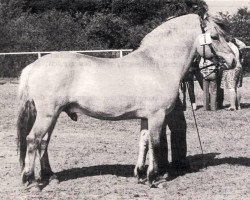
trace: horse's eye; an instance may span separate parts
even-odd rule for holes
[[[214,40],[219,40],[219,36],[218,35],[214,35],[210,37]]]

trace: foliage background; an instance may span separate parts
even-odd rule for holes
[[[166,20],[170,16],[177,16],[189,13],[200,13],[207,9],[206,3],[202,0],[134,0],[0,0],[0,52],[39,51],[45,51],[80,50],[103,49],[116,49],[129,48],[136,49],[139,45],[143,37],[153,29]],[[231,34],[237,37],[246,43],[250,45],[250,38],[249,34],[250,30],[249,20],[250,13],[247,9],[241,8],[236,15],[231,15],[220,13],[219,17],[232,28]],[[18,76],[22,68],[36,59],[36,56],[0,56],[0,77],[12,77]],[[250,61],[246,58],[247,65]]]

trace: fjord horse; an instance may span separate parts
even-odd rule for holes
[[[35,182],[34,167],[37,151],[39,155],[41,168],[41,179],[53,175],[49,162],[47,148],[53,129],[60,114],[64,109],[71,113],[78,112],[98,119],[109,120],[141,119],[143,125],[147,120],[149,135],[149,165],[147,173],[148,183],[152,184],[158,177],[160,169],[165,164],[164,155],[161,151],[161,130],[165,116],[173,109],[178,92],[180,83],[195,56],[199,54],[208,58],[219,57],[223,58],[230,69],[234,59],[234,54],[223,37],[223,33],[212,19],[201,19],[197,14],[188,14],[167,21],[148,34],[143,40],[140,47],[130,54],[121,58],[110,59],[93,57],[75,53],[60,52],[46,55],[24,68],[20,77],[19,90],[19,99],[20,103],[17,126],[20,155],[20,163],[22,171],[22,182]],[[212,36],[212,44],[201,46],[198,39],[203,29]],[[136,165],[136,172],[140,171],[144,161]]]

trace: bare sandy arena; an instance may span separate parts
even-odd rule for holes
[[[250,79],[245,77],[243,91],[243,110],[231,112],[225,110],[213,111],[205,111],[202,107],[202,91],[196,86],[199,109],[195,112],[199,126],[207,167],[203,168],[201,153],[190,106],[185,113],[188,125],[188,157],[195,172],[180,176],[168,182],[166,188],[160,189],[150,188],[146,185],[137,184],[137,180],[133,176],[133,170],[138,151],[139,121],[135,120],[114,122],[98,120],[84,116],[79,116],[78,122],[73,122],[63,113],[60,117],[52,137],[49,149],[50,160],[53,169],[59,177],[60,183],[47,185],[41,192],[27,191],[21,183],[20,172],[16,147],[16,127],[15,129],[17,106],[16,94],[17,84],[8,83],[0,86],[0,108],[1,112],[0,135],[0,161],[1,165],[0,174],[0,199],[6,200],[33,199],[108,199],[157,199],[177,199],[202,199],[206,200],[213,199],[220,199],[245,200],[250,199],[250,140],[249,136],[250,124]]]

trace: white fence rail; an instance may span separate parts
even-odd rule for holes
[[[48,54],[58,52],[65,52],[82,53],[105,53],[112,52],[116,53],[115,52],[119,53],[119,57],[123,57],[123,53],[126,52],[128,53],[134,51],[131,49],[120,49],[116,50],[89,50],[73,51],[52,51],[36,52],[14,52],[0,53],[0,57],[2,55],[29,55],[36,54],[38,57],[39,58],[44,54]],[[249,49],[250,49],[250,46],[247,46],[244,48]]]
[[[36,54],[38,57],[39,58],[44,54],[48,54],[58,52],[64,52],[81,53],[107,53],[112,52],[117,53],[115,52],[119,53],[119,57],[123,57],[123,53],[126,52],[131,52],[134,50],[130,49],[119,49],[117,50],[91,50],[75,51],[52,51],[36,52],[14,52],[0,53],[0,55],[29,55]]]

